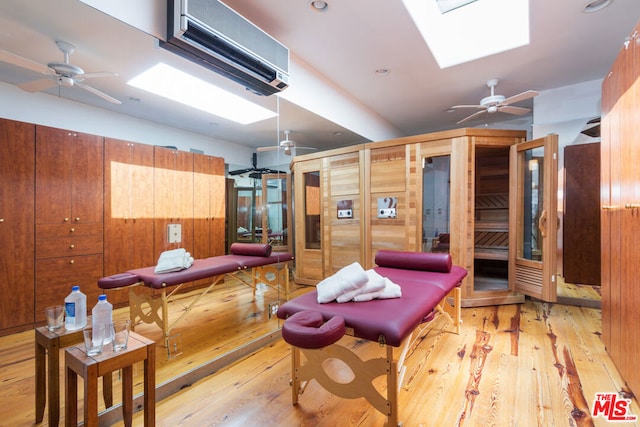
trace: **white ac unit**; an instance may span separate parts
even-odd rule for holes
[[[289,68],[289,49],[226,5],[217,0],[168,0],[168,40],[159,42],[161,46],[243,85],[248,89],[260,95],[270,95],[288,88]]]

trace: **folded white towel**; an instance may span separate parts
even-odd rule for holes
[[[385,286],[382,290],[365,294],[356,295],[353,299],[353,301],[360,302],[369,301],[373,299],[381,299],[400,298],[402,295],[401,288],[399,285],[392,282],[387,278],[385,278]]]
[[[380,291],[384,289],[386,285],[385,278],[381,276],[373,269],[365,270],[366,275],[367,273],[368,280],[365,285],[351,291],[346,292],[340,295],[336,298],[337,302],[342,303],[350,301],[354,299],[357,295],[366,294],[372,293]]]
[[[194,261],[189,252],[187,252],[183,247],[178,249],[170,250],[162,252],[159,258],[156,266],[153,272],[157,274],[179,271],[188,268],[192,265]]]
[[[318,303],[327,303],[335,300],[338,296],[363,286],[367,283],[368,277],[361,265],[357,261],[338,271],[333,275],[326,278],[317,284],[316,288],[317,292],[317,299]]]

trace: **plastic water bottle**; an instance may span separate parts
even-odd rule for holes
[[[65,299],[65,328],[68,330],[77,330],[86,326],[87,322],[86,314],[87,310],[86,295],[81,292],[79,286],[73,286],[72,291]]]
[[[112,312],[113,308],[112,304],[107,301],[107,296],[103,294],[98,296],[98,303],[92,308],[92,325],[94,329],[103,328],[107,325],[111,325],[113,323],[112,316]],[[112,332],[111,329],[105,330],[103,344],[111,343],[112,339]]]

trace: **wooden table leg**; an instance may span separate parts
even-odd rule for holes
[[[35,341],[35,369],[36,379],[35,390],[36,394],[35,398],[35,402],[36,424],[43,422],[46,400],[46,349],[40,345],[37,339]]]
[[[155,367],[156,363],[155,356],[155,343],[149,341],[146,346],[147,350],[147,356],[143,363],[144,365],[144,423],[145,427],[151,427],[155,426]]]
[[[77,409],[78,404],[77,399],[77,374],[67,365],[65,372],[65,427],[77,426]],[[51,408],[49,412],[51,413]]]
[[[112,372],[103,375],[103,397],[106,408],[110,408],[113,404],[113,397],[112,388],[113,379]]]
[[[124,425],[127,427],[132,427],[133,403],[133,366],[131,365],[126,367],[122,368],[122,396],[123,418]]]
[[[98,427],[98,369],[97,364],[93,363],[93,364],[86,365],[84,376],[84,427]]]
[[[50,340],[48,350],[47,348],[48,356],[48,404],[48,417],[50,426],[57,426],[59,422],[60,408],[60,403],[59,360],[59,340]]]

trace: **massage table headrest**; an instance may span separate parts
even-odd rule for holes
[[[128,272],[124,272],[126,273],[121,273],[102,278],[98,280],[98,286],[102,289],[112,289],[129,286],[133,285],[139,281],[139,276]]]
[[[253,243],[249,243],[233,242],[230,248],[230,253],[234,255],[259,256],[263,257],[267,257],[271,255],[272,249],[271,245],[267,244]]]
[[[321,313],[313,310],[303,310],[292,315],[285,320],[282,330],[282,336],[285,342],[291,345],[299,348],[314,349],[322,348],[333,344],[345,335],[345,320],[340,316],[333,316],[326,323]]]
[[[452,264],[451,254],[445,253],[410,252],[406,251],[379,250],[376,254],[375,263],[381,267],[438,272],[447,273],[451,272]]]

